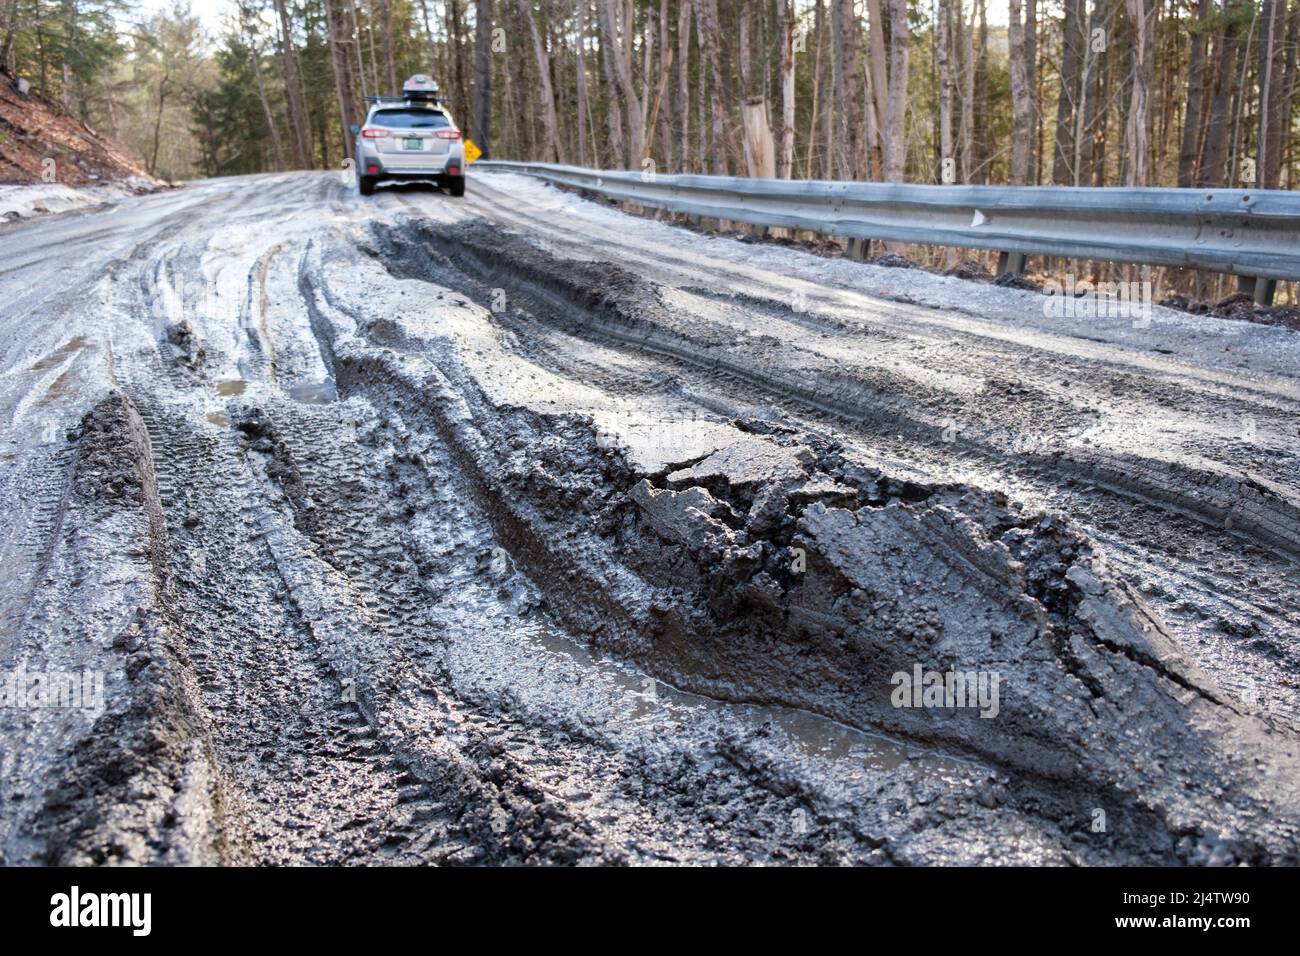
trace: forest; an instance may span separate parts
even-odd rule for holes
[[[657,171],[928,183],[1292,187],[1300,160],[1294,126],[1300,3],[1290,0],[769,0],[231,0],[219,35],[209,35],[186,2],[144,18],[122,0],[0,0],[0,62],[93,126],[119,138],[157,175],[173,179],[299,168],[337,168],[351,147],[343,130],[364,117],[364,96],[394,92],[410,73],[428,72],[438,80],[460,125],[487,156],[635,169],[651,161]]]

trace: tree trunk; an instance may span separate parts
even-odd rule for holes
[[[782,21],[782,59],[781,64],[782,110],[781,143],[778,177],[788,179],[793,178],[794,170],[795,108],[795,51],[797,24],[793,0],[780,0]]]
[[[867,0],[866,6],[869,20],[867,44],[869,51],[867,70],[869,74],[872,100],[870,107],[874,113],[873,123],[876,133],[876,142],[871,145],[880,159],[874,165],[883,165],[886,148],[885,136],[888,123],[890,79],[886,52],[885,25],[880,0]]]
[[[14,67],[12,54],[14,42],[17,33],[19,20],[18,13],[18,0],[6,0],[3,8],[4,12],[3,25],[3,38],[0,42],[0,66],[12,71]]]
[[[988,33],[986,0],[976,0],[977,6],[978,29],[976,43],[974,82],[974,150],[972,178],[977,170],[981,175],[982,182],[988,184],[990,172],[989,167],[990,144],[988,106]]]
[[[907,149],[906,132],[906,110],[907,106],[910,34],[907,18],[907,0],[890,0],[890,65],[887,126],[885,132],[886,147],[885,151],[884,180],[890,182],[903,182],[905,177],[905,166]]]
[[[975,40],[976,33],[974,21],[964,26],[965,42],[956,44],[963,52],[962,79],[961,162],[962,182],[968,184],[972,182],[973,170],[975,83],[975,65],[976,61]],[[958,23],[963,19],[959,14]]]
[[[744,128],[745,154],[748,176],[758,178],[774,178],[776,171],[775,146],[767,116],[767,104],[760,96],[747,101],[743,106],[742,117]]]
[[[1012,131],[1010,179],[1012,184],[1021,185],[1028,183],[1031,156],[1031,143],[1032,102],[1029,88],[1021,0],[1009,0],[1008,36],[1010,77],[1013,123]]]
[[[1289,116],[1297,95],[1297,62],[1300,45],[1300,7],[1290,15],[1286,44],[1286,56],[1282,88],[1284,116]],[[1285,139],[1285,156],[1281,157],[1282,163],[1287,172],[1285,185],[1278,183],[1285,188],[1295,188],[1296,184],[1293,166],[1293,160],[1297,144],[1297,136],[1291,135]]]
[[[576,88],[578,119],[577,124],[578,160],[579,166],[587,166],[586,138],[586,117],[588,110],[588,100],[585,53],[587,0],[576,0],[575,7],[576,77]],[[490,1],[480,0],[481,3]]]
[[[383,34],[383,50],[386,72],[390,89],[395,93],[398,86],[394,53],[394,43],[392,19],[392,0],[382,0],[381,19]]]
[[[1257,170],[1259,188],[1277,188],[1280,178],[1285,138],[1289,128],[1290,103],[1283,97],[1283,40],[1286,22],[1286,0],[1262,0],[1258,49],[1258,71],[1260,95]]]
[[[1221,186],[1226,184],[1226,164],[1228,155],[1232,105],[1236,83],[1236,68],[1239,39],[1235,25],[1226,23],[1216,39],[1217,72],[1206,133],[1199,184],[1206,186]]]
[[[469,69],[466,61],[466,46],[463,28],[465,24],[463,0],[446,0],[447,42],[450,47],[451,72],[452,80],[451,88],[456,110],[461,111],[468,107],[471,101],[468,86]]]
[[[955,163],[952,122],[953,102],[953,76],[951,56],[951,0],[939,0],[936,29],[936,56],[939,74],[939,123],[940,181],[945,182],[948,178],[943,174],[949,169],[955,173]]]
[[[1149,5],[1149,0],[1126,0],[1133,36],[1133,77],[1127,121],[1126,141],[1128,149],[1126,183],[1130,186],[1144,186],[1148,184],[1149,172],[1149,136],[1151,53],[1154,29],[1154,11]]]
[[[550,59],[533,13],[531,0],[518,0],[518,7],[531,37],[539,80],[539,95],[544,138],[541,157],[543,162],[563,162],[563,153],[559,137],[558,120],[550,71]]]
[[[1074,127],[1081,100],[1081,67],[1086,41],[1084,18],[1087,0],[1065,0],[1062,27],[1061,71],[1054,142],[1054,158],[1052,180],[1056,185],[1071,185],[1074,181]]]
[[[607,116],[608,144],[611,155],[611,164],[616,168],[627,168],[632,160],[624,158],[625,140],[621,116],[623,111],[615,61],[616,54],[613,46],[605,32],[604,7],[599,7],[598,12],[601,34],[600,47],[605,85]]]
[[[678,71],[677,105],[676,110],[680,124],[680,132],[681,172],[689,172],[691,167],[690,134],[689,114],[690,110],[690,82],[689,60],[692,5],[688,0],[680,0],[677,29]]]
[[[472,119],[472,133],[475,145],[481,150],[482,159],[491,159],[491,128],[492,52],[492,0],[476,0],[476,15],[474,65],[474,85]]]
[[[717,7],[716,0],[694,0],[696,20],[699,30],[704,60],[709,64],[710,79],[711,129],[710,143],[711,159],[711,172],[715,175],[727,175],[727,165],[725,152],[726,132],[726,119],[723,101],[723,82],[720,58],[720,46]]]
[[[615,80],[618,85],[623,106],[623,117],[625,129],[625,153],[629,167],[639,166],[644,154],[645,118],[641,99],[636,92],[632,71],[633,40],[634,24],[630,16],[631,8],[620,11],[620,0],[601,0],[602,45],[609,44]]]
[[[822,146],[817,176],[823,179],[831,178],[828,161],[832,144],[832,128],[830,111],[831,95],[826,82],[828,67],[824,53],[825,21],[824,0],[816,0],[814,26],[816,37],[816,48],[813,78],[813,91],[804,178],[813,179],[813,166],[814,148],[820,127]]]
[[[835,5],[832,10],[833,26],[832,33],[838,41],[838,70],[835,77],[836,97],[841,109],[841,122],[840,126],[841,152],[840,177],[849,181],[865,178],[865,160],[862,140],[863,122],[861,87],[858,80],[862,67],[861,45],[859,41],[859,27],[852,0],[833,0]]]
[[[312,164],[305,99],[297,56],[297,49],[293,42],[290,23],[285,0],[274,0],[279,28],[281,70],[284,78],[291,145],[296,165],[300,168],[310,168]]]
[[[1206,90],[1205,56],[1207,41],[1205,32],[1207,21],[1213,9],[1213,0],[1199,0],[1196,23],[1191,32],[1188,72],[1188,85],[1187,101],[1182,132],[1178,171],[1178,186],[1191,187],[1196,184],[1196,175],[1200,152],[1201,117]]]
[[[354,89],[351,72],[351,62],[346,37],[350,35],[342,0],[324,0],[330,50],[344,143],[344,153],[346,157],[352,158],[354,143],[348,127],[358,122]]]

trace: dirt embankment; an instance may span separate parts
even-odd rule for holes
[[[128,181],[142,188],[163,186],[117,144],[67,113],[59,106],[30,89],[26,94],[18,92],[16,77],[0,68],[0,185],[20,185],[52,182],[73,188]]]

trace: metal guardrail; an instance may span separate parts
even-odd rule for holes
[[[1089,260],[1180,267],[1235,274],[1259,302],[1271,303],[1277,280],[1300,280],[1300,191],[1229,189],[952,186],[762,179],[692,175],[646,175],[631,171],[603,171],[560,165],[483,160],[475,167],[527,174],[553,183],[652,208],[767,227],[785,227],[850,238],[850,253],[864,259],[870,240],[1000,250],[999,272],[1022,272],[1027,255],[1049,255]]]

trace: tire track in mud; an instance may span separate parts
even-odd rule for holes
[[[840,387],[816,370],[791,382],[789,367],[756,354],[748,367],[698,346],[710,333],[678,337],[673,320],[661,319],[656,294],[639,279],[600,261],[556,260],[516,236],[498,236],[486,227],[468,229],[417,224],[377,237],[397,272],[464,289],[486,306],[495,286],[527,306],[527,319],[496,312],[497,321],[514,329],[523,321],[548,330],[549,356],[562,350],[565,337],[599,344],[613,352],[650,358],[683,382],[702,376],[716,394],[729,395],[737,412],[752,407],[755,391],[780,405],[797,404],[804,420],[823,421],[851,436],[865,432],[873,445],[882,440],[895,456],[939,475],[989,472],[983,484],[1000,487],[998,476],[1016,475],[1013,485],[1091,525],[1101,537],[1124,542],[1126,554],[1146,553],[1146,562],[1127,561],[1126,569],[1139,572],[1150,598],[1179,619],[1190,612],[1188,627],[1196,632],[1195,653],[1243,699],[1267,703],[1270,710],[1300,728],[1300,688],[1292,675],[1300,666],[1294,637],[1300,637],[1300,621],[1283,600],[1261,609],[1260,592],[1293,593],[1300,584],[1300,572],[1292,548],[1300,533],[1293,501],[1254,482],[1223,481],[1182,467],[1133,460],[1121,476],[1115,466],[1069,460],[1079,452],[1019,450],[1013,437],[1008,448],[943,427],[944,412],[926,398],[899,400],[914,390],[875,381],[866,387],[850,376],[834,400],[826,397]],[[597,276],[618,276],[611,297],[590,296]],[[518,348],[557,367],[526,334],[517,336]],[[1242,651],[1260,673],[1257,678],[1240,673]],[[1204,568],[1214,576],[1208,587],[1191,584]],[[1020,403],[1022,389],[1010,387],[1004,402]],[[1221,599],[1220,594],[1236,595],[1247,612]]]
[[[423,237],[402,223],[354,246],[356,201],[324,177],[278,177],[216,189],[222,221],[175,228],[154,251],[111,263],[113,314],[139,324],[100,342],[120,387],[61,450],[73,484],[37,535],[51,550],[23,618],[27,643],[84,625],[101,640],[45,643],[102,652],[112,705],[78,755],[39,746],[46,725],[4,728],[21,746],[25,799],[0,820],[0,854],[67,862],[470,863],[698,863],[1283,862],[1295,856],[1295,737],[1248,717],[1180,656],[1160,620],[1069,523],[984,491],[862,461],[816,415],[752,414],[745,379],[702,365],[687,336],[684,359],[647,354],[644,328],[604,332],[645,306],[636,281],[608,270],[584,292],[549,277],[568,260],[515,256],[514,312],[492,313],[482,264],[393,248]],[[644,468],[584,412],[501,398],[494,369],[521,360],[603,394],[661,409],[670,428],[701,411],[736,442]],[[891,708],[887,676],[905,660],[1001,669],[1010,680],[998,721]],[[451,298],[400,306],[395,282],[409,275],[453,289]],[[294,217],[326,203],[338,216],[327,227],[295,228]],[[514,239],[481,232],[475,255],[521,250]],[[249,223],[282,221],[286,228],[242,244]],[[244,395],[220,395],[217,379],[235,365]],[[331,387],[308,395],[295,387],[324,368]],[[206,280],[232,295],[229,308],[208,308]],[[836,319],[813,314],[800,327],[834,334]],[[1111,820],[1107,835],[1089,832],[1096,807]],[[701,320],[695,344],[726,337]],[[897,375],[876,381],[882,397],[906,383]],[[259,361],[254,328],[276,354]],[[780,389],[768,393],[776,406],[797,404]],[[791,571],[796,547],[809,566]]]
[[[1129,776],[1129,772],[1122,767],[1123,759],[1117,764],[1111,763],[1110,757],[1100,757],[1102,753],[1113,755],[1131,731],[1116,731],[1116,736],[1106,727],[1110,720],[1117,720],[1120,726],[1131,724],[1134,719],[1147,720],[1137,715],[1144,711],[1153,721],[1143,733],[1159,739],[1171,734],[1176,738],[1182,735],[1182,743],[1173,745],[1174,749],[1198,753],[1201,759],[1219,767],[1226,777],[1235,777],[1232,786],[1241,788],[1240,797],[1246,804],[1254,803],[1260,796],[1250,797],[1244,795],[1255,790],[1255,783],[1248,778],[1237,777],[1228,769],[1237,758],[1230,753],[1235,747],[1244,745],[1250,748],[1276,734],[1256,722],[1243,718],[1214,690],[1181,659],[1159,622],[1136,602],[1136,593],[1124,583],[1115,581],[1102,565],[1076,558],[1077,549],[1087,546],[1081,542],[1068,545],[1063,553],[1067,557],[1063,566],[1051,557],[1051,545],[1046,552],[1041,550],[1046,541],[1052,540],[1059,533],[1052,530],[1051,518],[1044,518],[1040,526],[1034,527],[1038,519],[1032,517],[1030,525],[1022,525],[1023,518],[996,518],[988,532],[991,538],[1001,535],[1001,540],[1010,545],[1014,540],[1013,553],[1017,553],[1022,548],[1029,548],[1017,562],[1023,562],[1031,555],[1037,554],[1033,561],[1048,560],[1042,571],[1031,573],[1030,580],[1034,581],[1034,574],[1047,574],[1040,583],[1033,585],[1031,604],[1034,599],[1048,609],[1048,620],[1035,625],[1025,649],[1029,650],[1040,640],[1046,640],[1059,666],[1063,666],[1068,683],[1076,679],[1090,691],[1093,700],[1092,713],[1087,716],[1069,717],[1070,706],[1038,713],[1021,725],[1018,718],[1010,737],[1001,737],[1001,744],[987,738],[982,732],[975,732],[978,724],[967,730],[958,730],[955,736],[948,731],[940,731],[941,738],[950,744],[962,743],[986,754],[998,754],[997,759],[1010,762],[1022,773],[1042,773],[1051,778],[1060,775],[1059,779],[1068,781],[1075,787],[1087,788],[1094,785],[1104,789],[1116,786],[1129,793],[1139,806],[1148,805],[1159,806],[1167,799],[1182,802],[1178,795],[1183,784],[1177,781],[1181,778],[1194,789],[1198,786],[1189,780],[1203,772],[1196,760],[1161,775],[1159,780],[1146,779],[1139,783],[1136,779],[1126,783],[1119,783],[1119,778]],[[501,257],[500,236],[491,263],[509,263],[509,267],[489,265],[487,259],[475,257],[474,250],[477,233],[473,228],[469,230],[455,230],[455,240],[437,244],[431,259],[428,253],[415,253],[415,259],[425,268],[421,276],[444,286],[453,288],[487,306],[488,299],[486,295],[492,285],[506,288],[517,302],[524,302],[524,310],[545,321],[553,321],[570,331],[590,332],[587,322],[596,321],[585,316],[594,316],[607,320],[600,332],[606,332],[609,320],[626,325],[636,323],[635,314],[630,321],[618,312],[629,307],[622,299],[629,295],[632,302],[637,302],[635,283],[623,282],[616,272],[612,277],[610,267],[599,265],[592,267],[601,274],[601,278],[584,284],[584,280],[591,278],[584,273],[582,265],[567,261],[562,265],[545,265],[545,256],[536,262],[539,253],[534,249],[525,251],[516,246],[508,246],[508,253]],[[490,463],[494,456],[487,450],[496,444],[490,439],[477,438],[473,441],[467,454],[473,459],[471,467],[486,471],[490,478],[492,498],[499,501],[521,502],[510,506],[510,510],[523,509],[523,515],[516,514],[514,519],[524,525],[533,524],[532,542],[528,547],[530,558],[538,551],[545,551],[544,540],[564,539],[575,531],[574,527],[562,521],[556,526],[550,526],[546,517],[537,513],[535,508],[547,512],[548,506],[536,501],[531,506],[522,503],[530,500],[530,496],[547,493],[545,483],[539,488],[530,487],[527,483],[519,484],[519,476],[511,477],[511,472],[504,462]],[[746,598],[741,598],[739,603],[723,601],[721,605],[706,612],[697,607],[695,612],[690,611],[690,597],[679,594],[676,599],[678,606],[677,610],[668,610],[669,618],[675,620],[673,627],[683,629],[683,637],[688,634],[687,643],[698,646],[709,646],[712,653],[733,654],[737,650],[726,641],[744,644],[738,626],[762,627],[759,621],[751,618],[752,608],[746,609]],[[901,524],[893,531],[886,531],[887,521],[876,533],[890,534],[901,533],[905,536],[918,536],[917,545],[923,554],[935,557],[946,552],[966,552],[967,558],[978,567],[982,565],[979,575],[988,575],[991,581],[999,580],[1005,573],[996,569],[996,557],[993,564],[988,564],[995,551],[976,557],[985,546],[976,544],[974,550],[969,550],[973,542],[963,542],[964,531],[952,535],[957,529],[943,530],[947,518],[939,518],[940,511],[924,505],[921,511],[928,511],[940,521],[923,531],[924,522],[931,522],[931,518],[923,518],[923,524],[913,529]],[[473,393],[473,384],[463,372],[455,373],[444,365],[441,375],[452,376],[450,381],[436,377],[422,386],[415,385],[408,381],[409,373],[400,368],[388,368],[388,385],[397,390],[405,389],[414,396],[422,390],[429,395],[458,395],[460,401],[469,401],[476,428],[496,429],[503,426],[492,423],[499,414],[482,405],[484,399],[474,400],[468,397]],[[675,485],[671,476],[665,488],[662,475],[657,479],[653,476],[648,490],[639,490],[633,497],[642,512],[641,523],[648,519],[654,526],[656,510],[666,506],[669,514],[678,514],[675,510],[683,506],[675,500],[684,496],[689,487],[692,481],[680,477]],[[596,550],[584,556],[595,562],[586,572],[577,590],[587,596],[588,601],[593,590],[605,590],[608,594],[613,586],[613,598],[606,598],[615,609],[621,604],[634,607],[642,606],[635,597],[629,600],[628,594],[618,595],[619,586],[613,582],[619,577],[607,570],[597,570],[607,565],[608,557],[599,557],[600,552],[609,547],[593,541],[588,547]],[[735,499],[735,489],[727,490],[727,479],[723,478],[721,485],[707,484],[703,502],[694,507],[704,510],[704,515],[717,514],[716,508],[726,513],[743,515],[748,508],[752,522],[757,503],[753,498]],[[818,512],[805,510],[804,517],[796,523],[804,535],[812,534],[814,539],[821,538],[819,547],[828,547],[843,530],[835,531],[834,521],[828,526]],[[928,623],[950,634],[953,628],[961,629],[962,625],[949,612],[956,608],[959,619],[961,602],[956,599],[956,591],[945,598],[946,604],[940,606],[930,605]],[[421,271],[412,267],[410,246],[404,248],[400,238],[385,251],[390,265],[396,263],[398,275],[421,275]],[[884,726],[897,731],[908,723],[895,714],[879,711],[872,713],[869,709],[849,722],[865,721],[867,725]],[[1284,774],[1290,771],[1281,770],[1295,759],[1288,749],[1287,735],[1283,734],[1262,746],[1274,753],[1271,759],[1279,761],[1276,771]],[[899,573],[885,566],[875,566],[866,578],[859,577],[857,586],[867,590],[868,595],[879,588],[881,583],[892,579]],[[838,495],[871,495],[859,479],[849,480],[846,472],[832,472],[829,481],[839,483]],[[642,637],[623,635],[621,653],[628,653],[645,665],[647,650]],[[698,520],[704,520],[704,528],[679,532],[688,536],[683,542],[689,542],[689,536],[715,536],[727,541],[728,531],[714,520],[710,531],[710,519],[702,516]],[[1221,738],[1190,728],[1205,717],[1190,718],[1191,710],[1215,714],[1211,721],[1219,725],[1219,732],[1227,736]],[[905,571],[897,579],[900,584],[928,579],[940,582],[940,590],[948,572],[935,572],[919,568],[917,573]],[[739,651],[739,656],[727,656],[727,665],[721,670],[732,675],[743,674],[756,663],[753,659],[746,659],[746,651]],[[1185,814],[1203,817],[1210,809],[1204,803],[1198,811],[1186,804],[1179,810],[1174,812],[1166,824],[1176,833],[1185,833],[1185,823],[1175,822],[1175,818]],[[1252,857],[1261,852],[1268,856],[1278,852],[1285,843],[1273,845],[1274,849],[1264,849],[1263,845],[1247,840],[1230,852]],[[1078,733],[1086,726],[1088,733],[1100,733],[1107,741],[1095,740],[1081,751],[1076,749],[1068,738]],[[682,670],[683,661],[679,660],[675,665],[661,657],[654,657],[657,652],[651,652],[651,659],[661,666],[668,664],[670,673],[687,677],[686,686],[691,686],[689,678],[690,668]],[[1134,699],[1119,699],[1113,696],[1111,685],[1118,680],[1144,701],[1141,705]],[[830,702],[824,700],[810,704],[806,698],[798,700],[801,706],[830,707],[835,716],[845,720],[845,711],[839,709],[832,696]],[[554,580],[555,563],[553,555],[549,567],[544,557],[537,558],[538,568],[537,572],[543,579]],[[648,559],[644,553],[638,558],[638,549],[643,545],[633,545],[623,542],[622,548],[633,547],[630,552],[624,551],[622,561],[632,561],[633,566]],[[886,632],[908,634],[910,628],[915,632],[916,624],[904,625],[896,617],[893,622],[886,622]],[[776,693],[785,695],[784,700],[794,702],[790,695],[799,696],[797,688],[777,677],[777,685],[784,688]],[[867,660],[857,659],[845,673],[871,672],[873,665]],[[1037,749],[1030,742],[1038,732],[1048,726],[1055,727],[1041,742],[1047,749]],[[851,564],[863,560],[853,551],[849,551],[832,560],[832,569],[836,562],[847,561]],[[797,633],[802,630],[806,635],[816,633],[818,625],[814,625],[812,630],[790,618],[787,625]],[[571,451],[581,448],[582,439],[569,432],[565,440]],[[831,631],[837,631],[847,625],[842,613],[832,616]],[[572,463],[561,460],[550,462],[562,474],[573,467]],[[727,636],[721,645],[709,632],[713,628],[720,628]],[[938,493],[936,489],[919,492],[920,498],[906,500],[922,502]],[[667,558],[652,558],[641,569],[642,573],[654,573],[655,561]],[[707,692],[726,697],[726,687],[714,684]],[[977,645],[963,644],[965,652],[983,656]],[[935,732],[933,727],[922,730],[915,727],[910,731],[924,737]],[[547,291],[538,291],[533,282],[550,281]],[[870,512],[857,511],[859,528],[866,528],[864,515]],[[650,536],[650,540],[663,538],[665,531],[656,525],[656,534]],[[1008,667],[1014,675],[1020,665],[1003,661],[1001,666]],[[516,271],[522,268],[524,276],[522,281],[510,281]],[[989,508],[988,504],[978,506],[978,495],[973,501],[963,507]],[[516,420],[506,433],[517,434],[521,426]],[[888,656],[892,638],[885,638],[886,642],[880,647]],[[997,598],[995,590],[988,592],[987,597],[995,603],[1006,599]],[[591,626],[590,621],[576,620],[573,625],[581,628]],[[577,513],[592,514],[591,504],[577,509]],[[569,594],[570,603],[575,606],[581,603],[576,594]],[[683,646],[679,637],[670,642],[680,652]],[[416,230],[420,240],[430,239],[428,233]],[[871,487],[886,484],[882,479],[873,478]],[[1072,754],[1061,765],[1055,762],[1066,753]],[[740,572],[743,578],[755,573],[751,564],[750,570]],[[676,579],[681,572],[673,572],[663,583]],[[1067,530],[1060,533],[1069,541],[1074,532]],[[972,497],[972,492],[961,492],[963,502]],[[1134,754],[1135,766],[1140,767],[1144,760]],[[1281,832],[1286,832],[1294,825],[1283,822]],[[1157,850],[1154,845],[1148,845],[1146,852],[1170,852]],[[874,503],[868,500],[868,508],[879,507],[886,502]],[[1145,825],[1164,829],[1152,820],[1147,820]],[[892,512],[895,518],[906,514],[906,507],[901,511]],[[993,628],[996,645],[998,632],[1004,629],[1000,626]],[[1162,793],[1160,797],[1153,798],[1150,792],[1154,789]],[[851,489],[855,484],[860,487],[856,492],[844,489],[846,484]],[[823,653],[830,653],[833,659],[835,652],[828,647],[823,649]],[[823,597],[822,600],[836,600],[833,593]],[[760,567],[771,569],[764,558],[760,563]],[[1065,690],[1065,700],[1069,700],[1074,692]],[[1056,748],[1064,749],[1054,757],[1050,752]],[[934,500],[946,500],[945,495],[953,492],[945,492]],[[483,421],[479,422],[475,409],[480,409]],[[683,512],[674,520],[682,520],[689,512]],[[649,546],[652,553],[664,544]],[[613,637],[613,645],[619,646],[620,637]],[[1171,811],[1167,804],[1160,814],[1167,814]],[[565,287],[574,289],[567,297],[564,292]],[[729,519],[724,517],[723,522],[737,528]],[[891,514],[891,509],[886,507],[881,515]],[[548,528],[548,533],[541,533],[539,526]],[[1226,753],[1216,753],[1222,747],[1228,748]],[[562,318],[557,317],[567,308],[567,315]],[[687,614],[686,620],[676,616],[682,613]],[[1217,838],[1212,838],[1210,844],[1218,845]],[[1058,574],[1061,578],[1055,583],[1050,583]],[[1185,846],[1178,854],[1190,852]],[[779,641],[782,637],[779,631],[774,638]],[[597,522],[608,522],[607,518],[599,518]],[[1194,704],[1198,694],[1202,703]],[[383,249],[385,238],[381,237],[380,245]],[[629,338],[625,331],[618,337]],[[729,582],[728,587],[736,587],[737,583]],[[820,466],[831,470],[838,466]],[[697,620],[688,620],[693,612]],[[868,613],[866,619],[869,623],[873,617]],[[687,525],[698,519],[687,519]],[[716,593],[709,601],[718,600]],[[1031,652],[1030,657],[1036,657],[1038,652]],[[1189,696],[1183,698],[1179,695],[1188,692]],[[1082,724],[1074,724],[1077,719],[1082,719]],[[728,581],[727,574],[724,570],[723,579]],[[555,521],[555,514],[550,514],[551,521]],[[560,477],[560,485],[564,485],[564,478]],[[628,489],[624,488],[621,493],[627,494]],[[573,511],[574,504],[566,506]],[[1146,687],[1140,693],[1137,687]],[[1156,697],[1147,697],[1152,691]],[[847,512],[830,512],[837,515]],[[879,674],[882,683],[885,675]],[[549,427],[554,428],[556,423],[552,422]],[[827,461],[835,461],[834,455]],[[1163,698],[1165,703],[1156,703]],[[755,593],[749,600],[757,598]],[[1070,769],[1071,761],[1076,765]],[[584,477],[583,482],[592,480]],[[982,737],[985,742],[977,743]],[[617,543],[616,550],[622,550]],[[885,494],[886,501],[891,495]],[[616,541],[621,540],[616,533]],[[1100,703],[1101,711],[1096,710]],[[937,616],[942,620],[933,620]],[[1245,743],[1252,740],[1257,743]],[[597,529],[597,534],[604,534]],[[701,573],[706,573],[702,566]],[[1082,699],[1087,700],[1086,693]]]
[[[929,445],[940,435],[954,452],[1032,476],[1046,472],[1100,489],[1173,512],[1254,543],[1264,543],[1289,560],[1300,560],[1300,508],[1277,490],[1248,477],[1075,448],[1013,454],[972,429],[958,428],[926,399],[915,400],[899,379],[839,375],[818,369],[802,369],[740,347],[732,356],[727,339],[715,339],[713,349],[701,349],[701,336],[682,335],[661,317],[653,288],[613,264],[551,259],[528,242],[485,228],[417,227],[416,237],[486,288],[498,286],[528,302],[532,313],[566,331],[687,364],[694,371],[739,382],[784,401],[792,401],[820,413],[900,434]],[[597,273],[623,286],[615,295],[593,295]],[[410,275],[421,275],[418,263]],[[393,257],[401,268],[401,253]]]
[[[381,457],[335,418],[335,406],[306,406],[275,397],[259,415],[235,403],[233,433],[195,421],[186,395],[212,385],[187,363],[201,343],[178,353],[162,328],[155,350],[119,354],[119,381],[138,405],[148,431],[168,537],[164,606],[170,629],[192,663],[221,780],[229,795],[230,835],[245,834],[237,852],[263,862],[402,862],[749,861],[767,858],[809,862],[889,861],[889,841],[864,830],[864,822],[833,807],[803,835],[789,829],[792,810],[822,800],[780,768],[783,784],[773,793],[765,757],[733,729],[716,746],[689,734],[679,753],[654,758],[564,713],[516,714],[518,688],[500,671],[482,676],[463,658],[477,631],[463,622],[457,660],[426,651],[430,594],[409,591],[399,570],[405,543],[390,531],[401,522],[374,503],[402,498],[373,474]],[[346,674],[356,681],[356,703],[331,699]],[[318,319],[312,323],[330,365],[334,332]],[[891,785],[895,806],[916,805],[909,783]],[[199,259],[190,253],[172,259],[171,269],[194,269]],[[571,679],[581,684],[591,665],[570,665]],[[158,275],[135,287],[147,302]],[[388,466],[410,472],[415,465],[394,455]],[[482,599],[484,608],[503,603],[494,591]],[[534,689],[532,708],[555,687]],[[554,663],[553,652],[532,662],[541,669]],[[454,511],[440,518],[453,525],[465,515]],[[973,783],[983,779],[976,768],[962,771]],[[372,418],[364,409],[347,405],[347,413]]]

